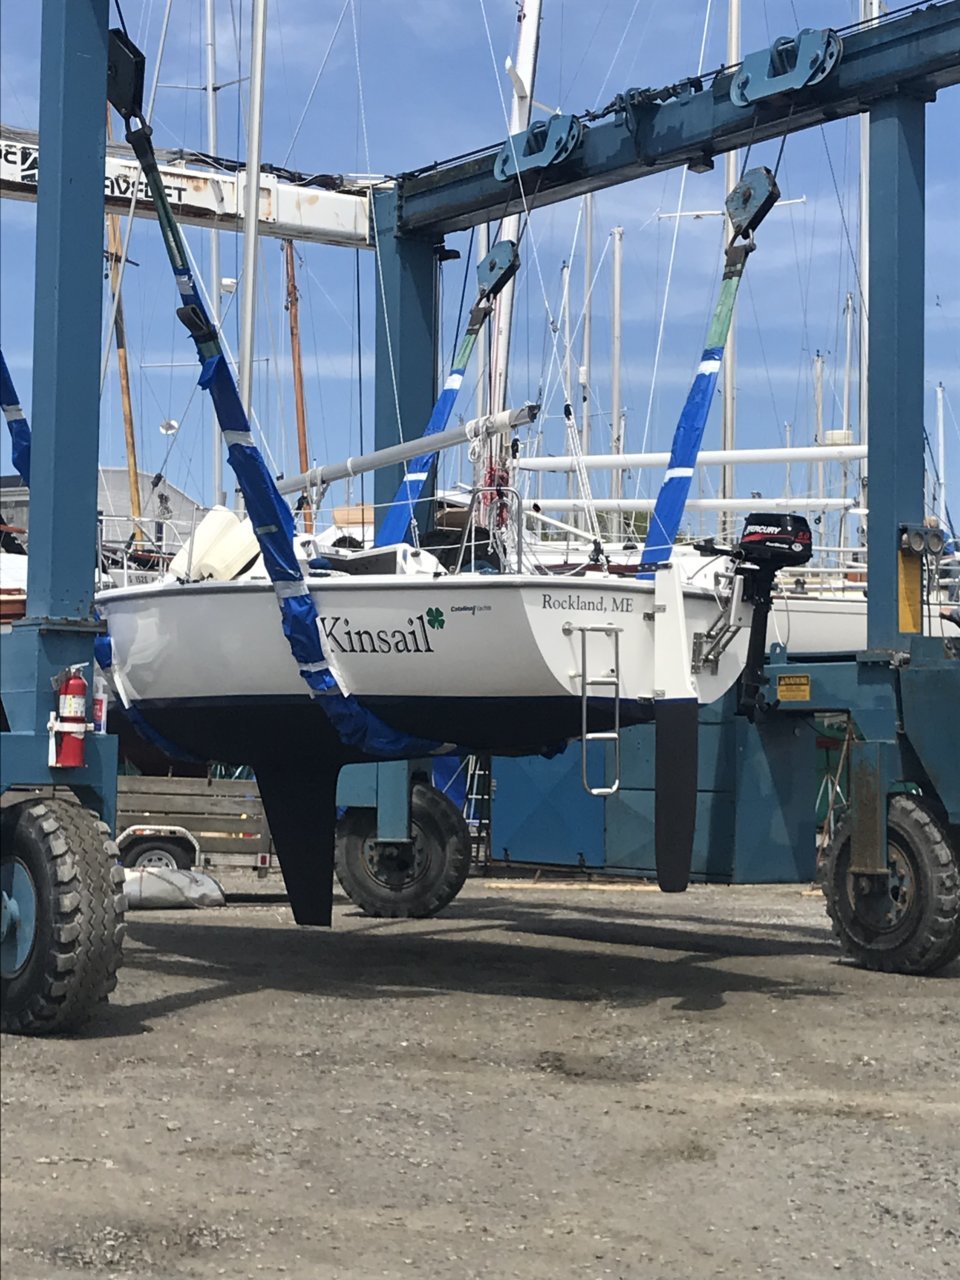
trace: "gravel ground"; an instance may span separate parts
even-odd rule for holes
[[[678,899],[632,887],[612,891],[476,881],[439,920],[417,923],[372,922],[341,903],[333,932],[297,930],[285,905],[235,905],[216,911],[133,915],[118,993],[83,1037],[50,1041],[2,1038],[2,1273],[5,1280],[57,1280],[79,1276],[348,1278],[678,1280],[759,1275],[776,1280],[960,1276],[960,965],[934,980],[879,976],[837,963],[819,897],[797,887],[699,888]]]

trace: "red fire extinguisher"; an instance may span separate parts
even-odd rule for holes
[[[54,764],[58,767],[72,768],[84,766],[84,737],[87,726],[86,720],[87,684],[80,667],[71,667],[64,672],[58,691],[58,716],[56,726],[58,737]]]

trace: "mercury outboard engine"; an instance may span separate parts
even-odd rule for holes
[[[807,563],[812,557],[812,535],[808,522],[801,515],[786,513],[755,513],[747,516],[742,535],[732,555],[741,562],[738,572],[744,577],[744,599],[753,604],[753,616],[739,708],[752,722],[757,709],[765,706],[761,688],[768,682],[764,672],[764,662],[767,646],[767,623],[772,601],[772,589],[777,572],[783,568],[793,568]]]

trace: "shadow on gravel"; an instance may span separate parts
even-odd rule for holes
[[[794,935],[808,932],[800,926],[770,925],[771,937],[744,937],[731,930],[705,932],[701,916],[671,916],[687,927],[644,920],[631,923],[592,918],[578,906],[543,902],[529,909],[510,903],[473,900],[454,905],[440,921],[413,923],[373,920],[338,931],[297,930],[293,927],[213,923],[209,915],[193,920],[135,917],[129,921],[129,939],[139,947],[128,949],[125,966],[190,983],[189,989],[131,1005],[110,1005],[87,1035],[98,1036],[136,1035],[149,1029],[147,1023],[184,1009],[264,990],[355,1000],[411,999],[466,994],[640,1006],[667,999],[679,1010],[720,1011],[731,993],[759,993],[776,1000],[832,996],[832,984],[826,968],[822,985],[733,971],[715,962],[726,959],[833,952],[821,934],[819,943]]]

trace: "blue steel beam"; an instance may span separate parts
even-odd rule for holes
[[[873,105],[869,114],[870,148],[870,218],[869,295],[870,299],[868,413],[870,439],[868,481],[868,550],[870,581],[867,604],[868,649],[898,650],[906,647],[900,632],[898,572],[899,529],[902,524],[921,525],[924,513],[924,405],[923,401],[925,232],[925,102],[904,93]]]
[[[100,330],[103,261],[106,79],[108,0],[47,0],[43,3],[39,122],[44,161],[39,174],[36,251],[28,616],[89,619],[92,607],[97,526]]]
[[[65,665],[92,664],[95,625],[92,614],[96,558],[100,335],[104,215],[105,116],[109,0],[43,0],[39,132],[45,160],[39,176],[37,216],[29,556],[27,614],[3,640],[2,695],[11,730],[4,738],[0,762],[0,786],[53,781],[69,786],[112,822],[116,782],[116,739],[105,735],[86,736],[87,768],[48,770],[46,719],[55,706],[51,680]]]
[[[399,236],[396,231],[397,199],[394,189],[374,192],[373,211],[376,227],[377,257],[375,359],[375,447],[379,449],[421,435],[435,402],[436,364],[437,266],[433,237]],[[374,497],[378,527],[403,478],[404,469],[400,464],[378,469],[374,476]],[[432,495],[432,484],[423,491],[424,500]]]
[[[960,0],[947,0],[844,36],[842,56],[837,66],[820,84],[741,108],[730,102],[731,73],[720,74],[699,90],[690,85],[675,99],[661,103],[644,102],[586,126],[582,141],[566,162],[527,173],[525,203],[516,180],[502,184],[494,176],[494,165],[502,143],[459,161],[432,166],[403,176],[399,182],[398,232],[443,234],[570,198],[684,164],[709,168],[716,155],[865,111],[870,103],[902,91],[930,99],[939,89],[960,83]]]

